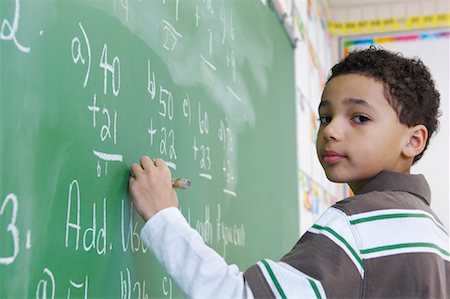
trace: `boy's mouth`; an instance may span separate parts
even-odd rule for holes
[[[323,155],[322,156],[324,162],[328,164],[335,164],[345,159],[345,156],[339,153],[332,151],[325,151]]]

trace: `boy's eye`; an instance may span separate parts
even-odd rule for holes
[[[327,124],[331,122],[331,117],[327,116],[320,116],[318,119],[321,125],[322,124]]]
[[[359,124],[361,124],[365,123],[370,120],[367,116],[361,115],[357,115],[353,117],[353,121],[354,121]]]

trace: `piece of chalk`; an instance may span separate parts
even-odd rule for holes
[[[179,178],[178,179],[174,179],[172,180],[172,184],[173,188],[182,189],[189,189],[191,186],[191,180],[187,179],[183,179]]]

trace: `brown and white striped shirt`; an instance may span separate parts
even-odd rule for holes
[[[372,180],[356,195],[339,202],[327,210],[313,226],[301,238],[291,251],[278,262],[263,260],[248,269],[244,274],[246,280],[255,297],[268,298],[274,297],[289,298],[294,297],[327,298],[450,298],[450,269],[449,240],[447,231],[430,208],[430,190],[424,176],[389,172],[382,172]]]
[[[197,231],[192,229],[178,209],[170,208],[160,211],[146,223],[141,232],[141,237],[187,297],[198,298],[391,298],[450,298],[450,263],[448,234],[430,208],[430,190],[423,176],[383,172],[370,181],[356,196],[343,200],[327,210],[315,224],[301,238],[292,250],[278,262],[266,259],[259,262],[243,273],[234,265],[227,265],[223,258],[204,243]]]

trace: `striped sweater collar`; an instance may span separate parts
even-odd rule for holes
[[[424,176],[420,174],[411,174],[407,173],[389,172],[385,171],[381,172],[365,185],[357,194],[362,194],[374,191],[402,191],[410,193],[420,197],[430,206],[431,200],[431,191],[429,186]]]

